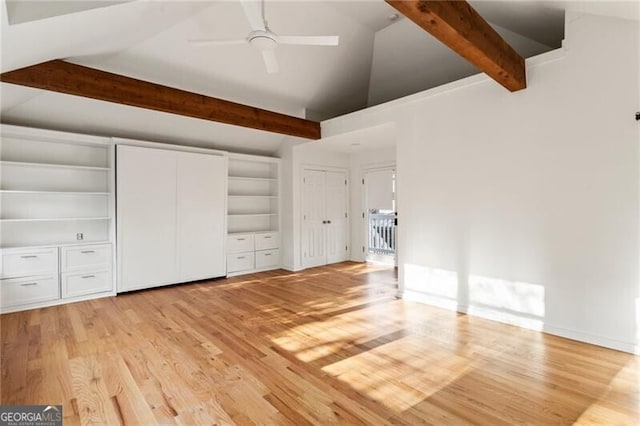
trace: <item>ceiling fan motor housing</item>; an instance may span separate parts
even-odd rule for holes
[[[260,50],[272,50],[276,48],[278,44],[276,36],[272,33],[267,31],[253,31],[248,35],[247,39],[250,45]]]

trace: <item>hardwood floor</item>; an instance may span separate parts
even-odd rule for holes
[[[1,404],[63,404],[64,424],[258,424],[485,424],[638,424],[640,420],[640,367],[636,356],[467,316],[395,298],[395,271],[351,262],[294,273],[279,271],[125,294],[117,297],[2,315]]]

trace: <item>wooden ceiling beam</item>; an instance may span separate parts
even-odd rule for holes
[[[239,126],[316,140],[321,138],[320,123],[229,101],[186,91],[99,70],[59,60],[47,62],[0,74],[0,81],[25,86],[110,102]]]
[[[509,90],[513,92],[526,88],[526,76],[524,59],[479,15],[467,1],[461,0],[456,1],[432,0],[386,0],[386,2],[415,23]]]

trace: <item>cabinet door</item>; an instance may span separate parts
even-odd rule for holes
[[[325,209],[325,172],[313,170],[304,170],[303,179],[303,214],[302,237],[302,262],[304,267],[312,267],[326,264],[325,229],[326,224]]]
[[[120,274],[118,288],[122,291],[137,289],[177,282],[176,243],[176,153],[171,151],[125,146],[117,146],[117,198],[118,262]]]
[[[222,276],[226,275],[225,249],[226,233],[226,191],[227,161],[226,157],[203,154],[187,153],[178,153],[177,182],[178,242],[178,267],[180,282]]]
[[[348,259],[347,240],[347,219],[346,215],[347,209],[346,173],[342,172],[326,171],[325,182],[326,218],[328,222],[325,227],[326,233],[326,255],[328,264],[344,261]]]

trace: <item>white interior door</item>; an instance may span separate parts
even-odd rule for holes
[[[346,173],[341,171],[326,171],[325,176],[325,217],[327,222],[325,226],[326,256],[326,263],[334,263],[344,261],[348,259],[347,228],[347,184]]]
[[[325,184],[324,186],[325,174],[323,171],[313,170],[304,170],[303,175],[303,205],[302,244],[302,262],[304,267],[312,267],[326,264],[325,233]]]
[[[226,192],[227,158],[219,156],[189,153],[178,153],[177,172],[178,271],[180,281],[189,281],[226,275],[225,246]]]
[[[117,146],[117,216],[118,238],[118,264],[121,271],[119,285],[119,290],[130,290],[177,282],[176,245],[176,158],[173,152],[153,149],[125,146]]]
[[[304,267],[313,267],[343,261],[348,258],[347,232],[347,196],[346,171],[325,171],[304,169],[303,174],[303,214],[302,237],[302,262]]]

